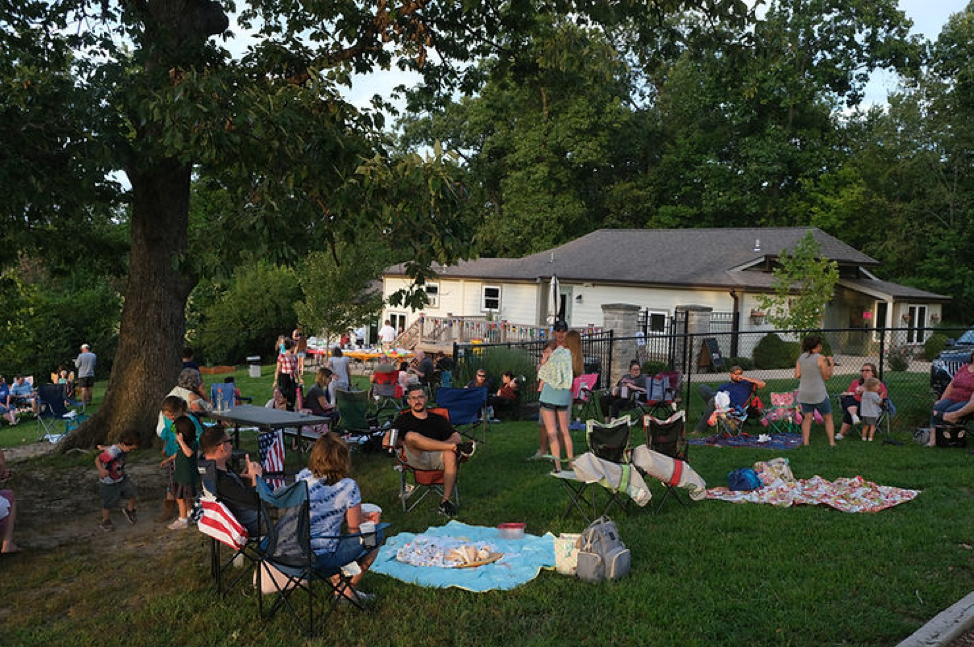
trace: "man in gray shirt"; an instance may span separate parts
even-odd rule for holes
[[[81,348],[81,352],[74,362],[78,370],[78,382],[83,405],[86,407],[90,406],[92,398],[92,390],[94,379],[94,370],[97,359],[96,355],[92,353],[88,344],[82,344]]]

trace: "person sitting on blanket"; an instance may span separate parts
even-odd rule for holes
[[[751,399],[756,390],[766,386],[765,382],[757,378],[745,377],[743,369],[740,365],[733,365],[730,370],[730,381],[718,387],[717,391],[713,392],[707,386],[701,386],[701,392],[707,400],[702,415],[695,428],[695,432],[700,433],[706,432],[710,424],[710,419],[713,415],[716,408],[715,397],[717,392],[724,392],[728,394],[731,407],[741,411],[747,411],[748,415],[752,415]]]
[[[373,596],[358,589],[359,583],[378,553],[378,547],[383,541],[382,528],[377,528],[375,546],[370,549],[363,546],[363,537],[356,536],[360,531],[360,523],[369,522],[378,524],[380,512],[366,513],[362,511],[360,490],[355,480],[349,478],[350,468],[350,452],[343,440],[333,434],[326,434],[317,439],[309,457],[308,466],[297,474],[296,479],[307,481],[309,502],[311,546],[316,556],[315,569],[320,570],[330,570],[354,562],[358,564],[360,572],[351,578],[351,587],[343,592],[346,597],[368,602]],[[351,536],[340,536],[344,521]]]
[[[261,464],[251,461],[246,454],[246,470],[238,476],[227,464],[232,452],[232,440],[221,424],[206,428],[200,439],[200,445],[205,460],[212,461],[216,469],[216,494],[251,536],[255,536],[259,533],[258,520],[259,498],[255,488],[257,478],[263,475]]]
[[[447,419],[439,415],[429,413],[426,408],[427,398],[422,386],[417,383],[411,383],[408,388],[406,396],[409,410],[401,414],[391,426],[399,430],[408,464],[416,469],[425,470],[443,470],[443,497],[439,507],[440,513],[452,518],[457,512],[451,500],[457,476],[457,467],[460,460],[472,456],[477,446],[473,441],[463,442],[459,433],[452,427]]]
[[[646,376],[642,374],[639,362],[634,360],[630,362],[629,373],[621,378],[609,394],[603,395],[600,399],[600,407],[606,414],[603,422],[608,422],[618,416],[622,409],[632,407],[633,398],[644,398],[647,391]]]
[[[38,399],[32,385],[21,375],[16,375],[14,379],[14,383],[10,386],[6,406],[9,409],[22,406],[29,406],[34,414],[37,415],[39,410]]]

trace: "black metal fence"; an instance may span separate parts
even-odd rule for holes
[[[808,334],[820,335],[824,341],[824,353],[835,359],[834,375],[828,384],[829,392],[836,395],[845,391],[853,380],[859,378],[862,366],[866,363],[876,365],[877,375],[886,385],[898,412],[894,419],[894,428],[905,429],[923,425],[929,416],[930,407],[945,384],[936,384],[932,370],[935,365],[945,364],[950,372],[957,369],[957,361],[933,363],[950,338],[959,338],[964,329],[869,328],[827,329],[812,331],[754,331],[744,332],[722,331],[714,327],[704,335],[685,332],[684,322],[670,322],[672,333],[618,337],[610,331],[582,338],[586,372],[599,372],[599,388],[607,388],[622,377],[613,366],[613,358],[620,367],[632,359],[680,371],[684,377],[684,403],[691,417],[703,405],[698,390],[700,384],[717,385],[727,381],[731,364],[740,364],[747,373],[768,383],[759,395],[767,396],[773,391],[791,391],[798,387],[794,372],[801,339]],[[476,353],[485,353],[496,347],[517,349],[527,354],[535,365],[539,361],[544,341],[499,344],[457,344],[454,355],[459,367]],[[521,393],[524,401],[536,400],[535,384],[527,384]]]

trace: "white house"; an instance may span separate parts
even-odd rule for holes
[[[877,261],[816,228],[793,227],[785,228],[715,229],[602,229],[547,251],[520,258],[482,258],[436,269],[439,278],[425,286],[431,301],[423,312],[429,317],[483,317],[524,325],[544,325],[551,322],[551,277],[557,277],[561,306],[571,327],[603,326],[602,305],[624,303],[647,309],[650,329],[660,331],[677,306],[691,304],[709,306],[716,312],[740,312],[740,331],[771,328],[762,319],[756,296],[770,293],[775,258],[811,231],[825,256],[839,263],[840,280],[823,322],[826,328],[870,327],[874,326],[923,328],[939,320],[942,304],[950,298],[878,279],[869,269],[880,265]],[[383,294],[385,298],[411,283],[400,264],[383,273]],[[421,313],[386,306],[383,316],[399,328],[407,328]],[[908,341],[923,341],[919,330],[916,338]]]

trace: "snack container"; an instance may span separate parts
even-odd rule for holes
[[[497,526],[501,539],[522,539],[525,533],[526,523],[502,523]]]

